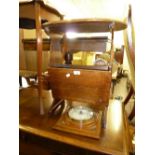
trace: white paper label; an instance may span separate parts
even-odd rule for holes
[[[73,71],[73,74],[76,75],[80,75],[80,71]]]

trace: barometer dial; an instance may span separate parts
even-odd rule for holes
[[[71,108],[68,113],[69,117],[72,119],[79,121],[89,120],[93,117],[94,113],[92,109],[87,107],[81,106],[78,106]]]

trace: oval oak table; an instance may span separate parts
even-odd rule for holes
[[[114,31],[119,31],[125,29],[127,27],[126,22],[120,21],[115,19],[105,18],[87,18],[85,19],[77,19],[65,20],[50,22],[48,22],[44,24],[43,23],[43,27],[46,33],[48,34],[55,33],[62,34],[68,31],[79,33],[89,33],[106,32],[110,32],[112,27]]]

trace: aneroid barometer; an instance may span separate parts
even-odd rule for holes
[[[68,113],[69,117],[74,120],[80,121],[84,121],[92,119],[94,114],[93,109],[89,108],[85,106],[78,106],[71,108]]]
[[[43,25],[45,31],[51,38],[51,61],[50,65],[48,69],[48,80],[49,86],[52,91],[52,95],[54,99],[50,109],[49,108],[49,113],[52,117],[59,108],[63,111],[59,115],[57,120],[53,128],[61,131],[88,137],[95,138],[99,139],[100,137],[103,121],[103,113],[106,106],[108,106],[110,94],[111,81],[112,75],[112,66],[114,54],[113,51],[113,45],[114,31],[122,30],[126,28],[126,24],[122,22],[109,19],[83,19],[79,20],[65,20],[49,23]],[[75,32],[78,34],[84,34],[82,35],[71,39],[67,37],[66,33],[70,31]],[[110,33],[111,39],[106,36],[96,36],[96,32],[98,33],[103,32]],[[98,58],[95,53],[101,53],[102,57],[97,60]]]

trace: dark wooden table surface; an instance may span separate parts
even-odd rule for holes
[[[37,89],[31,88],[27,88],[25,89],[20,90],[19,95],[19,127],[20,131],[31,134],[48,139],[48,140],[52,140],[69,145],[88,150],[97,152],[102,154],[102,153],[118,155],[124,155],[129,154],[132,148],[131,147],[130,138],[128,130],[128,125],[125,113],[123,104],[120,102],[115,101],[117,100],[110,100],[105,119],[106,124],[105,128],[102,129],[102,134],[100,139],[98,140],[90,138],[75,135],[59,131],[52,129],[52,125],[55,123],[56,119],[53,117],[48,117],[47,112],[52,102],[52,98],[51,91],[43,91],[43,101],[46,114],[42,116],[39,113],[39,104],[38,100]]]

